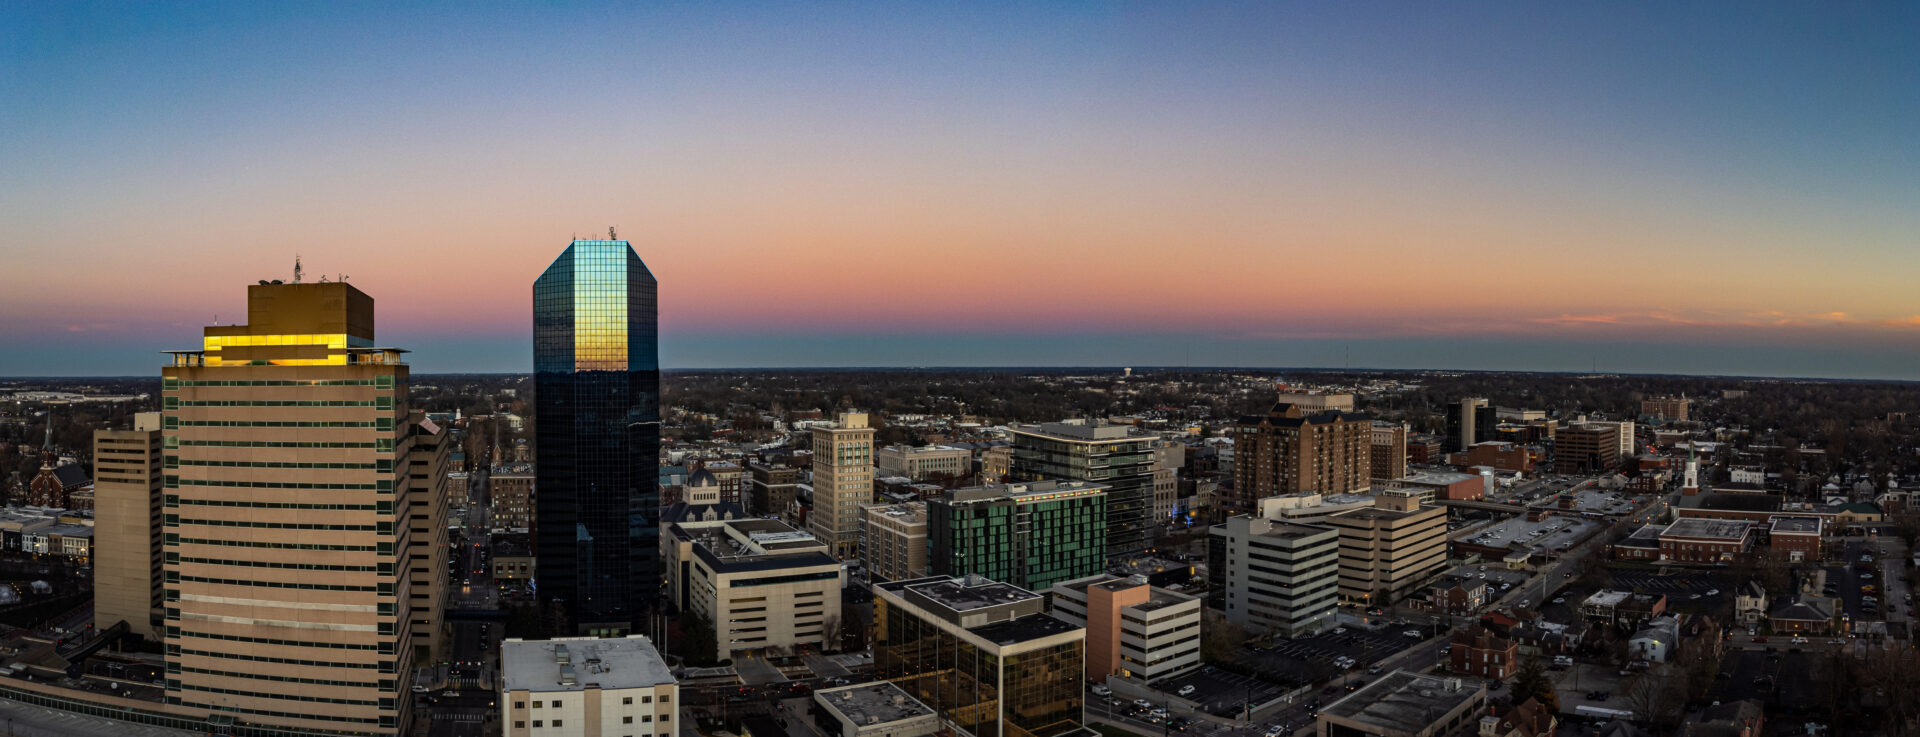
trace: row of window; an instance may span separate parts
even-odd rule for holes
[[[163,378],[163,390],[185,387],[254,387],[305,386],[375,386],[383,388],[390,388],[394,386],[394,377],[390,375],[380,375],[373,379],[305,380],[181,380],[173,378]]]
[[[284,523],[226,520],[208,520],[185,518],[177,518],[166,521],[171,525],[194,525],[275,529],[342,531],[367,532],[390,526],[386,523],[375,525],[325,524],[307,523]]]
[[[258,673],[224,671],[180,666],[171,663],[169,670],[178,672],[279,682],[296,683],[308,685],[335,686],[359,688],[380,688],[383,683],[334,680],[271,675]],[[343,702],[367,705],[372,705],[367,702]]]
[[[229,420],[184,420],[169,414],[163,418],[163,429],[175,429],[181,427],[245,427],[268,428],[371,428],[385,430],[393,430],[393,418],[384,417],[371,421],[251,421]]]
[[[167,638],[176,638],[187,637],[278,646],[304,647],[372,651],[376,646],[363,644],[319,642],[255,637],[198,632],[186,630],[174,625],[168,625],[166,634]]]
[[[216,712],[251,714],[283,718],[306,719],[348,723],[375,724],[382,720],[376,719],[330,715],[321,715],[248,708],[225,705],[205,704],[181,700],[180,705],[205,709]],[[181,690],[242,696],[283,699],[323,703],[341,703],[353,705],[377,705],[376,701],[335,699],[252,692],[175,683],[168,684]]]
[[[391,451],[393,447],[393,440],[384,438],[374,442],[328,442],[306,441],[234,441],[192,440],[180,441],[177,436],[168,435],[165,447],[172,448],[183,446],[190,447],[237,447],[260,448],[300,448],[323,449],[364,449],[371,448]]]
[[[288,589],[358,592],[373,592],[377,589],[372,586],[341,585],[294,582],[243,580],[178,575],[172,571],[167,571],[168,583],[181,582]]]
[[[174,562],[190,564],[221,565],[241,567],[252,567],[278,569],[359,572],[376,572],[376,566],[311,564],[303,563],[287,563],[264,561],[221,559],[193,557],[177,557],[169,552],[169,562]],[[391,571],[381,571],[386,574]]]
[[[377,665],[367,662],[324,661],[292,658],[283,658],[249,655],[220,651],[211,651],[181,648],[177,646],[169,646],[170,652],[176,655],[184,655],[304,666],[361,669],[374,669]]]
[[[175,476],[167,476],[168,489],[180,486],[197,486],[239,488],[308,489],[317,490],[368,490],[391,491],[391,481],[382,481],[376,484],[306,483],[289,483],[188,479],[181,479]]]
[[[181,400],[176,397],[165,397],[163,403],[165,409],[176,409],[182,407],[360,407],[377,406],[382,409],[392,409],[392,397],[384,396],[371,400]]]
[[[234,461],[191,459],[181,460],[176,456],[169,456],[167,467],[187,466],[210,467],[319,469],[371,470],[392,471],[392,460],[383,460],[376,462],[291,462],[257,461]]]
[[[268,542],[237,540],[220,540],[197,538],[182,538],[170,533],[167,540],[167,545],[190,544],[221,546],[320,551],[369,552],[377,551],[375,546],[361,545],[341,545]],[[385,552],[392,552],[390,544],[384,544]]]
[[[183,499],[176,495],[168,494],[165,501],[168,506],[197,506],[312,510],[355,511],[391,511],[391,502],[381,502],[377,504],[331,504],[309,503],[258,502],[227,500]]]

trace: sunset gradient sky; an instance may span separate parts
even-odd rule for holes
[[[242,319],[246,283],[289,276],[296,252],[313,275],[343,273],[378,301],[380,342],[413,349],[415,371],[528,371],[531,282],[570,239],[618,226],[661,280],[662,362],[668,367],[938,365],[1220,365],[1582,370],[1920,379],[1920,3],[915,3],[645,4],[95,3],[0,4],[0,375],[155,374],[161,349],[197,346],[201,325]]]

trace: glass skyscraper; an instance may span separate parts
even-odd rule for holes
[[[534,283],[535,442],[536,470],[534,535],[537,591],[541,603],[561,603],[577,633],[606,635],[630,632],[637,619],[657,604],[661,582],[658,551],[659,376],[657,342],[657,281],[626,240],[574,240]]]

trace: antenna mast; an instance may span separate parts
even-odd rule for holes
[[[609,226],[609,240],[618,240],[617,235],[613,226]]]
[[[296,253],[296,259],[293,274],[293,278],[292,283],[297,284],[302,283],[303,273],[300,256]]]

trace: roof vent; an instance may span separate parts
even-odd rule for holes
[[[565,686],[574,686],[577,682],[575,671],[571,665],[560,665],[560,685]]]
[[[571,659],[569,651],[566,645],[562,644],[556,644],[554,650],[555,658],[555,662],[559,664],[566,665],[571,663]]]

